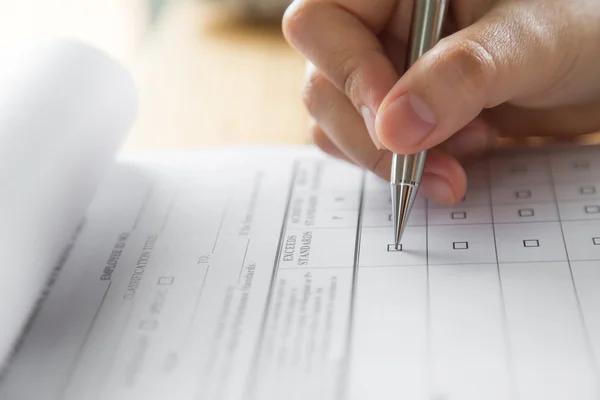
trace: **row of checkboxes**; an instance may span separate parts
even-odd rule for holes
[[[469,250],[469,242],[453,242],[452,246],[454,250]],[[523,247],[540,247],[540,242],[536,239],[530,239],[528,240],[523,240]],[[389,244],[387,247],[387,252],[395,252],[402,251],[402,245]],[[600,245],[600,237],[592,237],[592,241],[594,245]]]
[[[596,195],[597,191],[596,186],[583,186],[579,188],[579,192],[581,195],[585,195],[587,196],[592,195]],[[532,197],[532,191],[530,190],[519,190],[515,191],[515,198],[520,199],[528,199]]]
[[[525,208],[517,210],[519,217],[534,217],[535,213],[534,209],[530,208]],[[583,207],[586,214],[600,214],[600,205],[587,205]],[[451,213],[451,220],[463,220],[467,219],[467,211],[455,211]],[[391,222],[391,214],[389,218]]]
[[[524,164],[519,164],[511,166],[509,170],[511,174],[516,175],[524,174],[528,172],[528,166]],[[590,163],[587,161],[578,161],[580,162],[575,162],[571,164],[572,169],[579,171],[583,171],[591,169],[590,168]]]
[[[467,212],[465,211],[454,211],[456,212],[451,212],[451,219],[454,220],[463,220],[467,219]],[[533,217],[535,214],[533,209],[520,209],[517,214],[521,217]],[[392,216],[390,213],[387,220],[392,221]]]
[[[535,216],[535,213],[533,209],[529,208],[525,209],[519,209],[517,214],[521,217],[531,217]],[[452,212],[451,215],[451,219],[456,220],[463,220],[467,218],[467,213],[463,211],[459,211],[461,212]]]
[[[451,219],[454,220],[463,220],[467,219],[467,212],[465,211],[458,211],[454,212],[451,212]],[[534,209],[528,208],[524,209],[519,209],[518,212],[519,217],[531,217],[535,216],[535,214]]]
[[[581,195],[588,196],[599,194],[597,189],[596,186],[581,186],[578,190]],[[514,197],[517,199],[531,199],[533,196],[532,190],[527,189],[523,190],[516,190],[514,193]],[[461,200],[461,202],[465,202],[468,196],[464,196]],[[391,198],[389,198],[388,201],[391,205]]]

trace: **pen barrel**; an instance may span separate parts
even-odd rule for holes
[[[425,53],[435,46],[441,37],[444,22],[448,7],[449,0],[415,0],[414,4],[408,51],[406,63],[406,71]],[[393,185],[398,184],[408,184],[415,185],[420,182],[426,158],[426,150],[417,154],[405,155],[393,153],[390,183]]]
[[[423,151],[417,154],[410,155],[394,154],[392,160],[391,176],[390,183],[394,185],[403,184],[418,185],[421,179],[426,158],[426,151]]]
[[[441,37],[445,17],[447,12],[449,0],[415,0],[414,4],[412,22],[410,33],[408,55],[406,62],[407,71],[422,55],[435,46]]]

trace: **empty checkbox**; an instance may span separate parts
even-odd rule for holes
[[[596,205],[586,205],[585,208],[585,213],[588,214],[596,214],[600,213],[600,206]]]
[[[519,215],[519,217],[533,217],[534,215],[534,210],[529,208],[527,209],[519,209],[518,213]]]
[[[531,190],[519,190],[515,192],[515,195],[517,199],[527,199],[532,197]]]
[[[453,249],[458,250],[468,249],[468,242],[453,242]]]
[[[539,247],[539,241],[537,240],[524,240],[523,243],[524,247]]]
[[[452,212],[451,215],[451,219],[456,220],[461,220],[466,219],[467,215],[466,216],[466,212],[461,211],[459,212]]]
[[[583,186],[585,187],[580,187],[579,191],[581,195],[595,195],[596,193],[596,187],[594,186]]]
[[[596,245],[600,245],[600,237],[595,237],[591,240],[593,240],[593,244]]]
[[[395,252],[402,251],[402,244],[397,245],[393,244],[388,244],[387,247],[387,251],[390,252]]]
[[[173,277],[160,277],[158,280],[158,284],[161,285],[172,285],[174,281],[175,278]]]

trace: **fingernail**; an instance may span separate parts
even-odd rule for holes
[[[436,116],[429,106],[421,99],[418,96],[411,93],[407,93],[398,98],[385,108],[379,116],[383,119],[390,119],[389,123],[401,130],[394,138],[397,144],[402,147],[413,147],[418,145],[423,142],[436,126]]]
[[[376,148],[380,150],[384,148],[383,147],[376,133],[375,126],[375,117],[374,113],[369,110],[366,106],[361,106],[361,113],[365,122],[366,127],[371,138]]]
[[[440,203],[449,205],[454,204],[456,199],[449,183],[446,179],[440,176],[430,173],[426,173],[423,177],[421,184],[421,188],[426,194],[429,197],[435,201]]]

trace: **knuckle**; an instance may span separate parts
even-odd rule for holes
[[[325,12],[332,7],[326,1],[314,0],[294,0],[283,15],[282,22],[282,32],[288,43],[302,53],[309,59],[319,59],[326,70],[333,86],[343,92],[356,104],[360,96],[361,81],[364,74],[361,68],[360,57],[356,54],[350,54],[343,43],[331,46],[326,46],[315,38],[315,31],[326,29],[322,26]]]
[[[342,77],[342,83],[341,87],[348,98],[352,100],[353,103],[356,103],[355,99],[357,99],[360,86],[361,78],[361,70],[356,63],[354,57],[348,57],[341,62],[340,71],[338,75]]]
[[[443,67],[453,75],[452,78],[459,82],[464,91],[470,93],[479,92],[486,89],[496,74],[496,64],[494,58],[489,50],[481,43],[472,39],[456,41],[441,54],[441,60]]]
[[[303,88],[302,98],[305,106],[311,114],[314,114],[318,109],[325,94],[331,85],[327,78],[319,71],[314,69],[307,74]]]

